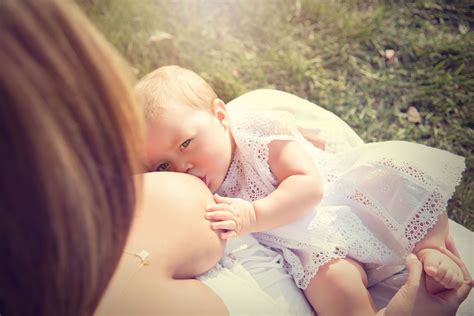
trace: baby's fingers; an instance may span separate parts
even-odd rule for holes
[[[206,211],[208,212],[223,211],[231,212],[231,207],[227,204],[214,204],[206,207]]]
[[[438,280],[437,281],[443,285],[446,289],[450,289],[455,288],[454,284],[453,283],[456,271],[454,271],[450,269],[445,268],[443,268],[447,270],[442,271],[445,273],[441,273]]]
[[[213,212],[209,212],[205,213],[205,217],[207,220],[216,221],[235,220],[235,217],[233,213],[226,211],[211,211]]]
[[[216,203],[222,203],[231,204],[233,200],[232,198],[224,197],[221,196],[216,193],[216,194],[213,195],[213,198]]]
[[[232,220],[225,220],[227,221],[212,222],[211,224],[211,228],[214,230],[235,230],[237,227],[236,223]]]

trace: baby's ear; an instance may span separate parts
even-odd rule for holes
[[[229,126],[228,115],[227,111],[226,110],[226,106],[224,102],[220,99],[216,98],[213,102],[213,106],[214,114],[225,128]]]

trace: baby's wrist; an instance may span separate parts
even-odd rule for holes
[[[429,247],[421,249],[414,253],[420,261],[423,261],[424,257],[429,253],[434,251],[437,252],[441,252],[440,249],[436,248],[430,248]]]

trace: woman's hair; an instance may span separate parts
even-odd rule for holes
[[[206,111],[212,111],[213,107],[213,103],[217,96],[215,92],[207,82],[193,71],[178,66],[172,65],[161,67],[144,76],[135,87],[136,94],[144,111],[146,122],[152,122],[167,106],[176,106],[178,102],[181,105],[186,105],[193,108],[202,109]]]
[[[98,33],[73,3],[63,0],[1,0],[0,5],[0,138],[1,177],[0,187],[0,315],[91,315],[97,306],[119,261],[133,219],[138,190],[131,176],[139,167],[139,154],[142,148],[142,122],[134,100],[130,82],[123,72],[125,64]]]

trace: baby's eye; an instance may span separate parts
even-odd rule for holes
[[[169,165],[169,163],[161,163],[161,165],[160,163],[156,169],[156,171],[160,172],[161,171],[166,171],[168,169]]]
[[[180,147],[184,148],[188,147],[191,142],[191,139],[187,139],[187,140],[183,142],[180,146]]]

